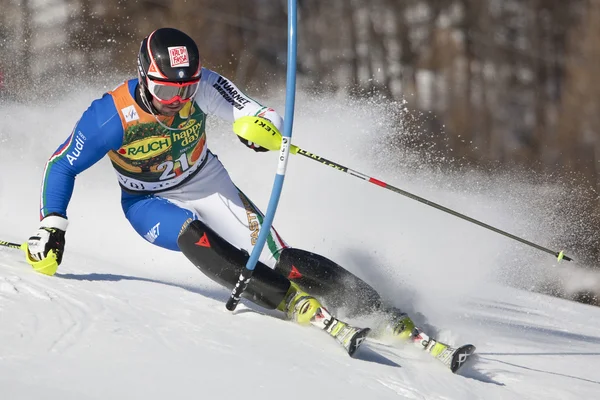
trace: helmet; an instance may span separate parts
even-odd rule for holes
[[[158,80],[174,82],[185,82],[199,79],[201,67],[200,55],[196,44],[193,39],[183,32],[173,28],[161,28],[153,32],[142,41],[138,57],[138,67],[142,78],[147,78]]]
[[[159,28],[142,40],[138,56],[138,64],[139,80],[143,87],[162,103],[169,103],[178,99],[185,101],[190,99],[196,92],[201,73],[201,64],[199,52],[196,44],[193,39],[186,34],[174,28]]]

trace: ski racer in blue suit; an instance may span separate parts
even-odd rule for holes
[[[142,40],[138,57],[138,78],[126,81],[93,102],[83,114],[68,137],[47,162],[42,183],[39,228],[27,242],[30,259],[43,261],[51,251],[56,255],[58,265],[62,261],[68,224],[67,209],[74,187],[75,177],[107,155],[112,163],[122,190],[122,207],[126,217],[137,233],[151,243],[169,250],[182,251],[195,266],[212,279],[229,288],[233,287],[255,244],[264,215],[242,191],[235,186],[225,168],[206,146],[206,117],[213,114],[231,123],[244,115],[265,118],[281,129],[282,119],[278,113],[248,97],[230,81],[217,73],[202,67],[197,45],[187,34],[172,28],[160,28]],[[380,331],[411,340],[422,348],[430,350],[448,347],[432,339],[416,328],[410,318],[393,307],[385,306],[376,291],[363,281],[325,257],[288,246],[273,227],[244,296],[264,307],[281,310],[291,319],[303,325],[316,325],[334,337],[352,354],[369,330],[353,327],[333,317],[321,303],[307,291],[319,296],[330,307],[346,306],[353,314],[378,312],[386,315]],[[239,139],[255,151],[267,150]]]

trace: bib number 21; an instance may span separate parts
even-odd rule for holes
[[[174,171],[174,165],[178,160],[181,166],[181,171],[184,172],[190,168],[187,158],[187,154],[183,153],[177,160],[173,161],[169,160],[162,163],[157,166],[157,170],[164,170],[160,178],[161,181],[174,178],[178,175]]]

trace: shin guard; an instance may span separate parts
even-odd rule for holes
[[[245,251],[237,248],[222,238],[214,231],[201,221],[197,220],[191,222],[180,235],[178,239],[178,245],[185,256],[201,271],[211,279],[231,290],[237,282],[240,274],[244,268],[249,258],[249,254]],[[243,296],[261,306],[270,309],[275,309],[283,300],[290,286],[290,281],[284,276],[260,262],[257,262],[252,278]]]
[[[320,255],[299,249],[291,248],[284,248],[280,255],[275,270],[295,283],[302,289],[323,300],[326,306],[335,308],[344,307],[350,315],[368,314],[381,309],[382,301],[378,293],[364,281],[334,262]]]

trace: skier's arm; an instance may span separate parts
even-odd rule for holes
[[[90,107],[86,110],[65,142],[61,144],[48,161],[45,168],[41,191],[40,220],[51,214],[67,217],[67,207],[72,195],[76,175],[82,172],[100,160],[110,149],[116,149],[122,144],[123,136],[123,129],[111,96],[105,95],[100,99],[93,102]]]
[[[259,116],[269,120],[281,131],[283,127],[283,119],[276,111],[271,108],[262,105],[239,90],[232,82],[215,72],[204,68],[202,71],[202,76],[200,86],[195,100],[203,111],[208,114],[213,114],[227,121],[232,122],[241,117],[248,116]],[[245,145],[257,151],[267,151],[261,147],[239,138]]]
[[[65,245],[65,234],[68,224],[66,216],[66,210],[72,194],[76,175],[97,162],[110,150],[118,148],[123,142],[123,129],[113,101],[109,95],[105,95],[101,99],[94,101],[77,123],[72,133],[50,158],[46,165],[41,191],[40,220],[39,228],[29,239],[27,243],[29,258],[35,261],[42,261],[52,251],[56,257],[56,263],[60,265]]]

